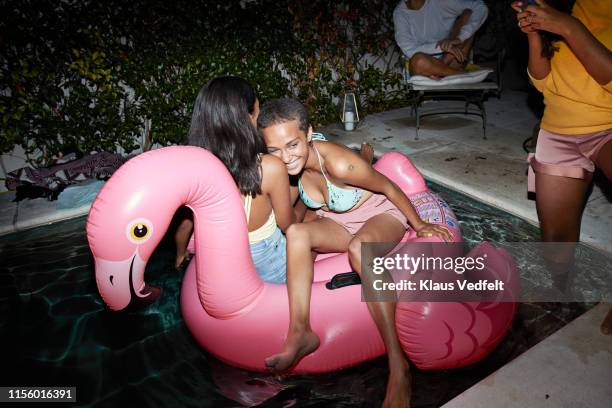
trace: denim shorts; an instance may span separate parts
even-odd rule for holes
[[[272,236],[263,240],[250,245],[250,250],[252,258],[256,268],[257,272],[263,281],[271,283],[286,283],[286,239],[278,226]]]

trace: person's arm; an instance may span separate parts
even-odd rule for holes
[[[290,198],[292,205],[294,205],[295,206],[298,202],[300,200],[298,187],[297,184],[297,180],[294,185],[292,178],[293,176],[289,175],[289,180]]]
[[[528,71],[534,85],[538,90],[542,91],[542,87],[539,81],[544,79],[550,72],[551,68],[549,59],[542,55],[543,46],[541,37],[537,29],[531,25],[527,18],[531,14],[527,11],[522,10],[522,1],[516,1],[511,4],[511,6],[517,13],[517,19],[521,31],[527,34],[529,48]]]
[[[525,11],[526,15],[518,18],[523,18],[521,25],[529,26],[536,30],[544,30],[562,36],[572,51],[595,81],[602,85],[609,83],[612,79],[612,51],[608,50],[605,45],[598,41],[582,23],[580,20],[568,14],[559,11],[549,6],[542,0],[536,0],[537,6],[529,5]]]
[[[529,47],[528,70],[529,75],[535,80],[543,80],[550,73],[551,69],[550,60],[546,57],[542,55],[542,50],[543,46],[540,34],[534,31],[535,32],[528,32],[527,35]],[[539,89],[538,84],[534,83],[535,87]]]
[[[447,0],[440,3],[442,11],[448,13],[458,16],[447,38],[452,39],[457,39],[462,42],[473,36],[485,21],[488,15],[488,9],[482,0]]]
[[[276,157],[269,155],[262,156],[262,177],[263,181],[262,190],[268,194],[276,220],[277,225],[284,233],[291,224],[296,222],[296,216],[291,198],[288,175],[284,163]]]
[[[303,202],[300,198],[295,204],[294,206],[295,222],[303,222],[308,208]]]
[[[577,19],[572,17],[572,21],[567,27],[563,36],[569,46],[591,76],[601,85],[605,85],[612,81],[612,52],[593,36],[587,28]]]
[[[472,14],[471,9],[464,9],[461,13],[457,18],[450,31],[446,38],[451,39],[459,39],[459,35],[462,28],[466,25],[470,18]]]
[[[419,41],[412,36],[410,29],[410,20],[404,17],[401,13],[396,11],[394,14],[394,18],[395,38],[396,42],[402,51],[406,58],[410,58],[417,52],[422,52],[428,54],[434,54],[442,52],[438,46],[436,41],[433,41],[425,43]]]
[[[411,202],[401,189],[394,183],[382,174],[377,171],[358,156],[349,151],[345,151],[340,154],[336,154],[333,160],[326,159],[325,167],[329,174],[335,179],[339,180],[348,185],[365,189],[375,193],[384,194],[406,217],[410,224],[419,236],[430,236],[429,234],[436,235],[445,240],[449,240],[453,237],[449,230],[441,226],[427,223],[422,221]]]
[[[298,178],[295,176],[289,176],[290,198],[295,216],[295,220],[294,222],[298,223],[303,222],[306,215],[308,208],[303,202],[300,197],[298,188],[297,183]]]
[[[465,9],[456,19],[447,36],[438,42],[437,45],[444,51],[451,54],[456,58],[458,62],[463,63],[467,57],[461,49],[462,41],[458,37],[461,29],[468,21],[472,13],[470,9]]]

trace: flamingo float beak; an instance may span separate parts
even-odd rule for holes
[[[119,261],[112,261],[95,257],[95,267],[96,281],[99,292],[104,302],[111,310],[116,311],[122,310],[128,307],[139,307],[151,304],[161,295],[161,289],[156,287],[145,284],[143,279],[146,262],[141,259],[136,251],[130,258]]]

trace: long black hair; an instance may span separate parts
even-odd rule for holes
[[[195,102],[188,139],[189,144],[207,149],[220,159],[225,165],[234,179],[241,193],[253,195],[261,193],[261,162],[259,154],[266,151],[263,139],[252,124],[250,115],[254,110],[257,99],[253,88],[248,82],[241,78],[233,76],[216,77],[206,84],[200,91]]]
[[[542,40],[542,56],[550,59],[557,50],[558,52],[558,47],[554,43],[558,41],[562,41],[564,39],[559,35],[555,34],[545,31],[540,31],[540,35]],[[571,14],[574,5],[577,0],[546,0],[546,3],[550,6],[562,12],[567,14]]]

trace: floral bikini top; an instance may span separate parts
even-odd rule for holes
[[[331,211],[340,213],[348,211],[356,205],[360,200],[363,194],[363,189],[355,188],[343,188],[336,186],[330,182],[326,175],[321,162],[321,157],[317,149],[312,145],[317,155],[321,170],[326,182],[329,202],[327,206]],[[325,203],[320,203],[313,200],[308,196],[304,189],[300,178],[298,181],[298,189],[300,197],[306,206],[313,209],[319,209],[325,205]],[[312,140],[323,141],[328,141],[321,133],[312,133]]]

